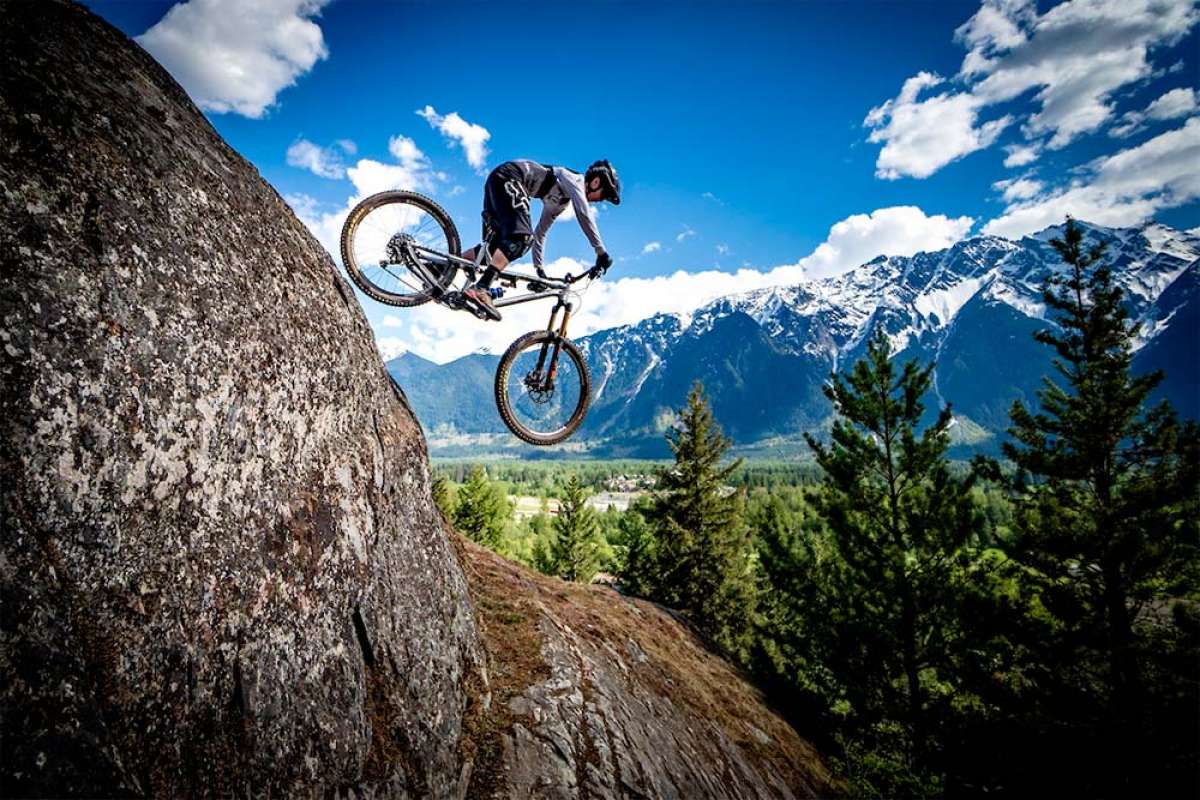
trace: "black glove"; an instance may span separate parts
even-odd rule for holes
[[[593,279],[603,276],[607,270],[613,263],[612,258],[606,252],[602,252],[597,257],[595,265],[588,273],[588,276]]]

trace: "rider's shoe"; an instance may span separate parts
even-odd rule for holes
[[[463,296],[473,301],[480,306],[491,317],[496,320],[502,319],[500,313],[496,309],[490,293],[488,289],[476,286],[471,286],[462,291]]]

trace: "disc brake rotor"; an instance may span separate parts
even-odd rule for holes
[[[527,374],[523,381],[527,394],[531,401],[539,405],[547,403],[551,400],[554,394],[554,388],[552,382],[543,378],[541,370],[534,370]]]

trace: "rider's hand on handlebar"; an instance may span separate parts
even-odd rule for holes
[[[601,252],[597,257],[595,265],[587,274],[589,278],[595,279],[604,275],[608,268],[612,266],[613,262],[612,258],[605,252]]]

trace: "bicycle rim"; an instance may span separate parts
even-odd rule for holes
[[[410,270],[401,253],[401,242],[406,241],[443,253],[458,255],[460,250],[457,232],[447,214],[432,200],[408,192],[384,192],[368,198],[353,209],[347,217],[342,236],[342,255],[348,273],[365,293],[378,301],[395,305],[416,305],[427,301],[431,297],[430,287],[415,273]],[[442,289],[453,279],[453,267],[439,273]]]
[[[505,354],[497,371],[496,387],[497,403],[503,419],[513,433],[526,442],[537,445],[546,445],[560,442],[572,434],[582,422],[590,400],[590,378],[586,364],[574,345],[547,332],[542,331],[529,334],[516,341]]]

